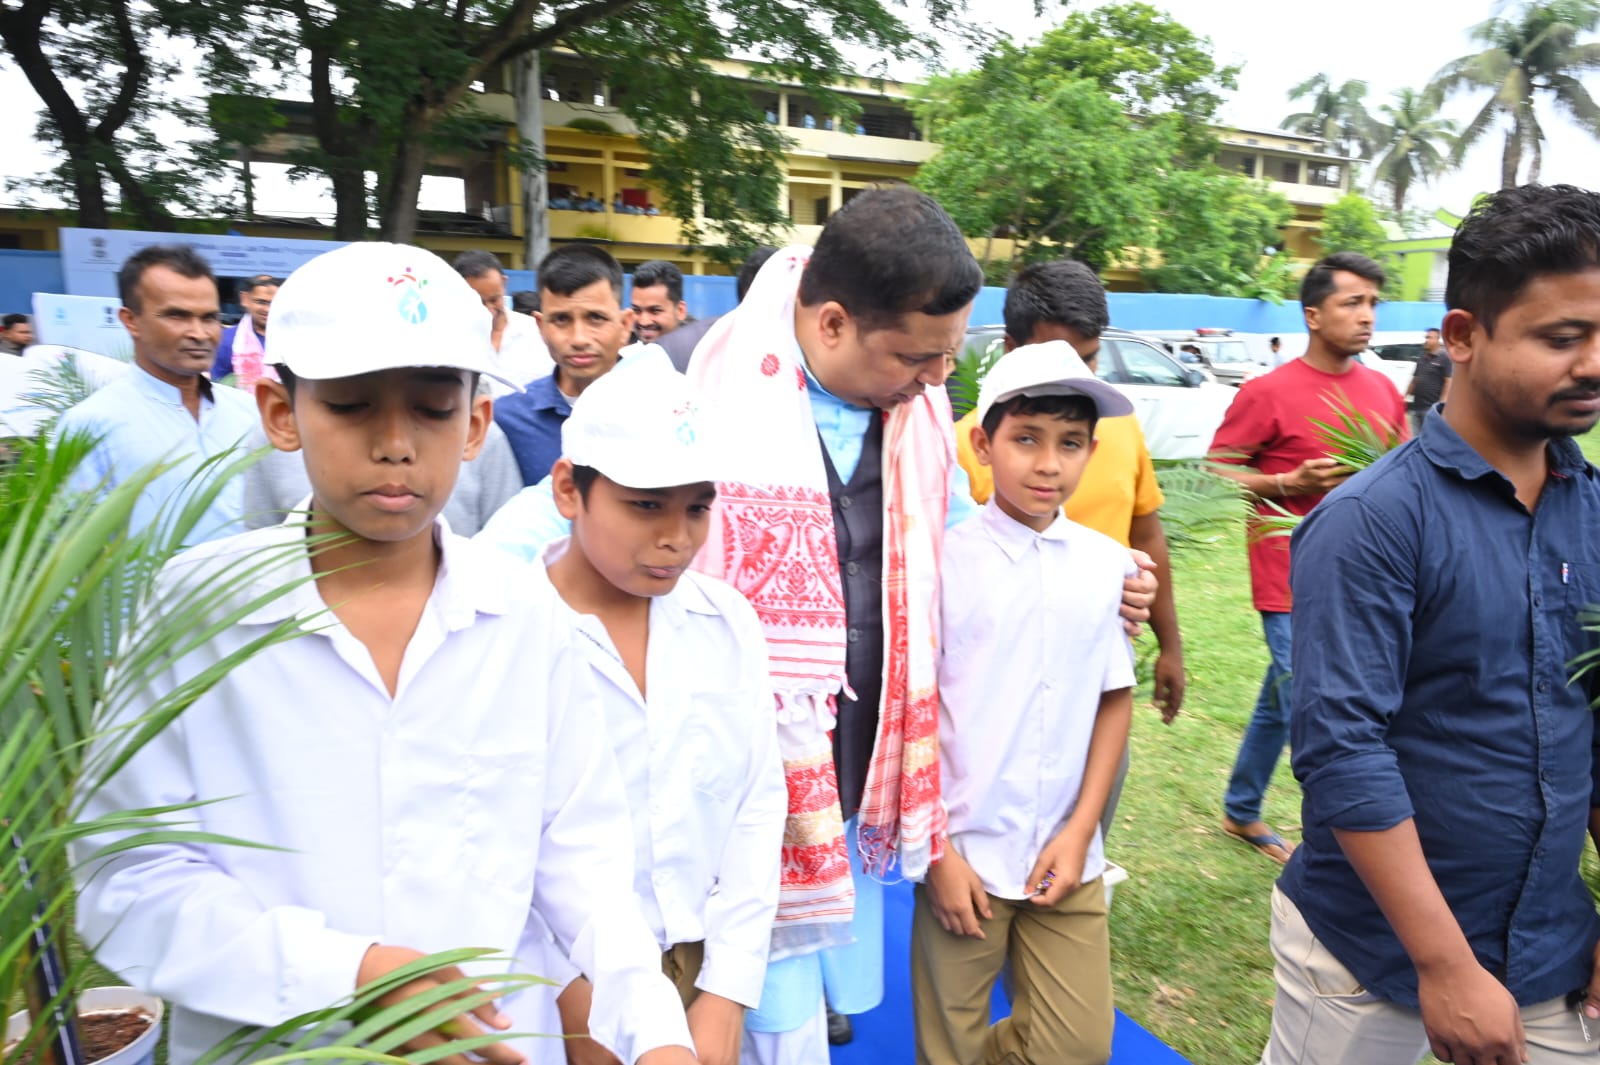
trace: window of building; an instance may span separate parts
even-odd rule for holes
[[[1288,183],[1300,183],[1301,163],[1297,160],[1280,160],[1280,181]]]
[[[1239,151],[1224,150],[1218,153],[1218,165],[1225,170],[1241,173],[1248,177],[1256,177],[1256,156],[1252,153],[1247,154]]]
[[[1336,164],[1325,163],[1321,164],[1313,164],[1308,168],[1307,183],[1314,186],[1337,188],[1341,186],[1342,180],[1342,167]]]

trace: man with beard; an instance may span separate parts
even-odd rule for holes
[[[1314,265],[1302,282],[1301,301],[1309,335],[1306,355],[1242,385],[1214,437],[1211,452],[1221,472],[1240,483],[1258,499],[1257,510],[1265,518],[1284,511],[1303,516],[1353,471],[1327,456],[1329,448],[1317,424],[1338,425],[1342,416],[1358,415],[1369,420],[1380,433],[1405,434],[1404,401],[1385,375],[1360,364],[1356,357],[1370,344],[1384,271],[1375,261],[1356,253],[1332,254]],[[1287,739],[1290,686],[1290,641],[1289,540],[1284,536],[1253,535],[1249,555],[1254,605],[1261,615],[1270,661],[1256,706],[1236,759],[1224,801],[1223,830],[1277,861],[1286,862],[1292,849],[1261,817],[1262,801]]]
[[[1450,248],[1443,339],[1456,372],[1450,403],[1427,414],[1421,435],[1332,493],[1295,534],[1293,767],[1304,788],[1305,836],[1274,892],[1272,930],[1277,989],[1267,1063],[1411,1065],[1430,1049],[1443,1061],[1477,1065],[1593,1061],[1600,1032],[1600,989],[1594,977],[1600,918],[1579,869],[1586,834],[1600,836],[1600,752],[1594,744],[1595,677],[1580,666],[1598,647],[1582,616],[1600,602],[1600,475],[1572,440],[1600,420],[1600,194],[1567,186],[1523,186],[1482,199],[1460,226]]]

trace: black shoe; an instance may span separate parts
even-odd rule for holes
[[[826,1015],[828,1042],[832,1045],[842,1045],[849,1044],[853,1039],[853,1027],[849,1016],[836,1013],[829,1007]]]

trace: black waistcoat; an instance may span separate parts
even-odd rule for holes
[[[874,746],[879,719],[885,641],[883,611],[883,521],[884,507],[882,465],[884,417],[875,411],[866,435],[860,460],[848,483],[841,483],[824,444],[823,449],[835,530],[847,625],[846,675],[856,700],[841,694],[838,699],[838,722],[833,735],[833,749],[843,817],[849,820],[859,807]]]

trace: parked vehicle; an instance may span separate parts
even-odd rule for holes
[[[1250,356],[1244,339],[1234,337],[1230,329],[1198,329],[1191,331],[1176,331],[1146,332],[1139,335],[1157,342],[1171,355],[1186,366],[1202,367],[1218,383],[1237,386],[1265,369]]]
[[[1096,376],[1115,384],[1131,399],[1153,459],[1199,459],[1206,455],[1213,436],[1236,392],[1235,388],[1215,383],[1199,368],[1181,366],[1154,343],[1130,331],[1112,328],[1102,335]],[[971,327],[966,338],[967,349],[978,348],[986,354],[985,366],[991,365],[1003,349],[1003,325]]]

